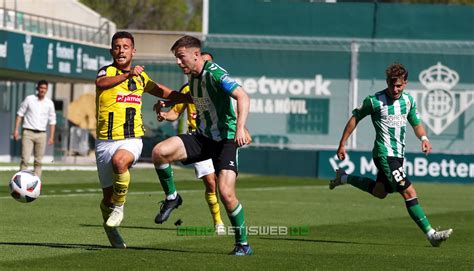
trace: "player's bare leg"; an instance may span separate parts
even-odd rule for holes
[[[242,205],[239,201],[236,196],[235,186],[236,180],[236,173],[231,170],[224,170],[219,171],[218,180],[218,186],[220,194],[221,199],[225,207],[230,221],[235,230],[235,242],[236,242],[234,250],[229,254],[237,256],[243,256],[250,255],[254,252],[247,241],[247,231],[245,223],[244,210]]]

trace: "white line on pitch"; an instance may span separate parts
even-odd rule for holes
[[[322,188],[327,189],[327,186],[281,186],[279,187],[271,187],[249,188],[241,188],[237,190],[240,191],[272,191],[287,190],[310,189],[320,189]],[[97,194],[101,194],[101,190],[97,188],[97,193],[82,193],[60,194],[56,195],[52,194],[41,195],[40,197],[43,198],[66,197],[89,196],[96,196]],[[162,194],[164,191],[150,191],[148,192],[144,191],[139,192],[129,192],[128,195],[137,195],[158,194]],[[190,189],[188,190],[178,190],[178,192],[183,194],[188,193],[203,192],[205,189]],[[11,199],[11,196],[2,196],[0,199]],[[73,192],[77,190],[61,190],[64,191]],[[83,189],[79,189],[80,191],[84,191]]]

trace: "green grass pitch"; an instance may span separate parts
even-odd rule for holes
[[[398,270],[474,270],[474,185],[415,183],[419,199],[433,226],[452,227],[455,233],[440,248],[432,248],[422,233],[409,217],[401,197],[395,194],[381,201],[348,185],[329,191],[327,181],[305,178],[256,176],[240,174],[238,184],[238,196],[244,207],[247,226],[309,226],[309,235],[256,235],[248,237],[255,254],[250,257],[234,257],[226,255],[233,247],[233,236],[178,236],[174,223],[179,217],[185,226],[211,226],[212,222],[204,196],[203,183],[194,179],[194,171],[187,169],[175,169],[177,187],[184,199],[183,205],[173,213],[170,219],[163,225],[154,225],[154,218],[163,197],[160,186],[152,169],[133,169],[131,186],[125,209],[125,217],[120,230],[128,246],[125,250],[111,249],[102,228],[99,201],[101,197],[96,171],[43,172],[43,196],[29,204],[18,203],[8,195],[8,181],[14,172],[0,172],[0,211],[1,215],[0,246],[0,270],[64,270],[73,269],[122,270],[166,269],[174,270]],[[227,226],[229,222],[221,204],[221,213]]]

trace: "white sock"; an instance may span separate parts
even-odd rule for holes
[[[165,169],[171,165],[168,163],[166,164],[161,164],[157,166],[156,164],[155,167],[157,169]]]
[[[177,195],[177,194],[176,190],[174,193],[166,196],[166,200],[172,200],[176,199]]]
[[[434,229],[430,229],[426,234],[426,235],[429,239],[436,231]]]

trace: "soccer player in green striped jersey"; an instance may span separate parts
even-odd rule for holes
[[[384,199],[388,193],[399,192],[405,201],[406,207],[411,218],[425,234],[431,245],[437,247],[451,235],[452,229],[440,231],[433,229],[418,201],[416,192],[414,187],[408,179],[404,171],[403,165],[405,146],[405,139],[407,122],[412,126],[415,134],[421,141],[421,150],[427,155],[431,152],[432,148],[417,112],[416,105],[413,97],[403,91],[407,84],[408,72],[400,63],[395,63],[386,68],[386,76],[387,88],[365,98],[361,106],[353,110],[353,115],[346,124],[337,152],[338,159],[344,160],[346,154],[345,143],[359,122],[365,117],[370,115],[376,132],[376,136],[372,153],[374,162],[378,170],[376,180],[359,176],[349,175],[342,169],[336,170],[336,178],[330,182],[329,188],[333,189],[338,186],[347,183],[380,199]]]
[[[243,256],[250,255],[254,252],[248,243],[243,206],[236,196],[235,185],[238,172],[238,148],[249,143],[245,130],[245,125],[249,109],[250,99],[242,87],[230,77],[226,70],[215,63],[204,60],[201,55],[201,41],[195,37],[183,36],[174,43],[171,49],[176,58],[177,64],[189,78],[190,95],[196,107],[197,116],[196,121],[197,130],[195,134],[182,134],[166,139],[155,146],[152,153],[152,157],[157,173],[166,196],[159,213],[155,218],[155,222],[160,224],[167,220],[173,210],[182,204],[182,197],[177,193],[173,179],[173,172],[169,163],[175,161],[180,161],[186,164],[212,159],[216,173],[220,197],[235,232],[235,246],[230,255]],[[236,99],[236,111],[231,100]]]

